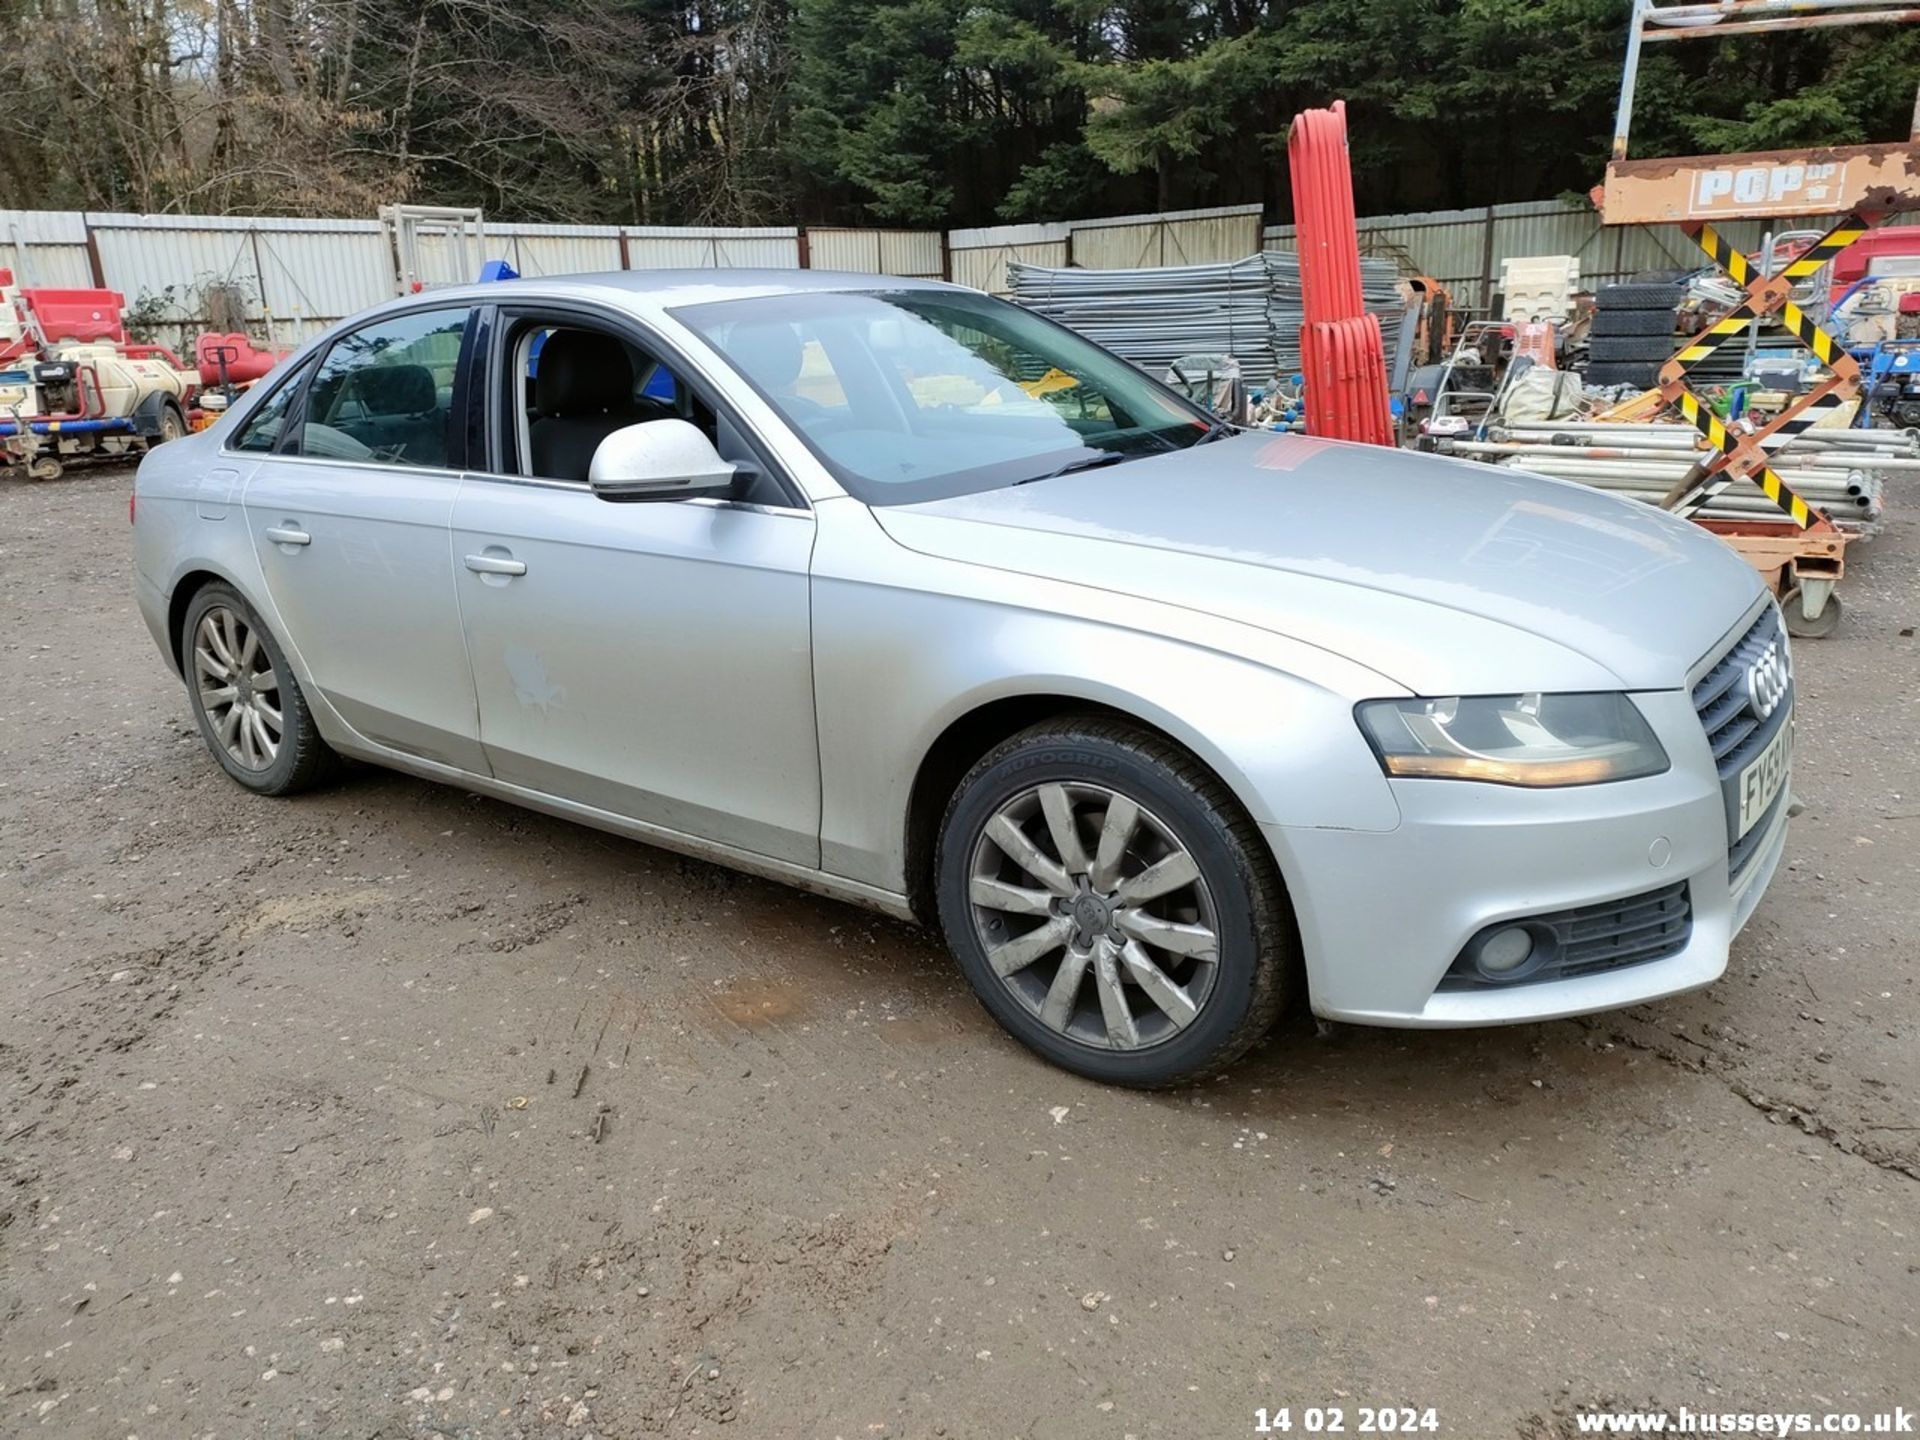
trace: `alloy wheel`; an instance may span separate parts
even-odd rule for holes
[[[277,758],[284,732],[279,679],[257,629],[242,615],[226,605],[214,605],[203,614],[194,632],[193,665],[198,698],[215,738],[229,757],[244,769],[267,770]]]
[[[972,919],[990,967],[1015,998],[1050,1029],[1080,1044],[1107,1050],[1138,1050],[1164,1042],[1193,1024],[1213,991],[1218,969],[1218,925],[1213,899],[1193,855],[1164,821],[1123,794],[1097,784],[1064,781],[1041,784],[1014,795],[995,810],[975,843],[968,880]]]

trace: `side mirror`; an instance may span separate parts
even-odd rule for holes
[[[702,431],[683,419],[663,419],[629,425],[611,433],[599,443],[589,465],[589,484],[596,496],[616,502],[724,495],[732,490],[736,481],[735,465],[723,459]]]

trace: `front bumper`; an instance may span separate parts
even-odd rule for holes
[[[1697,715],[1684,691],[1635,696],[1673,762],[1667,773],[1639,780],[1558,790],[1530,790],[1443,780],[1394,781],[1403,824],[1389,833],[1264,826],[1289,885],[1307,965],[1312,1009],[1326,1018],[1388,1026],[1448,1027],[1537,1021],[1615,1008],[1699,988],[1724,973],[1732,939],[1758,904],[1784,850],[1788,806],[1783,797],[1736,887],[1729,881],[1727,820],[1722,786]],[[1488,924],[1643,894],[1682,879],[1688,881],[1694,922],[1685,948],[1665,958],[1575,978],[1469,990],[1439,990],[1442,978],[1469,938]]]

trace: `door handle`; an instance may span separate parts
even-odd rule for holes
[[[488,553],[478,553],[465,555],[465,565],[469,570],[485,575],[519,576],[527,573],[526,563],[503,555]]]
[[[267,539],[277,544],[296,546],[305,546],[311,543],[310,534],[290,524],[266,527],[263,533]]]

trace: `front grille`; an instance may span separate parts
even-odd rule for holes
[[[1787,793],[1783,790],[1765,815],[1743,837],[1735,838],[1739,809],[1738,793],[1740,773],[1791,721],[1795,699],[1786,637],[1777,607],[1769,603],[1741,638],[1709,668],[1692,689],[1692,700],[1711,749],[1721,783],[1730,844],[1729,879],[1736,884],[1756,853]],[[1788,683],[1776,706],[1763,717],[1756,708],[1748,687],[1748,669],[1777,643],[1788,656]]]
[[[1728,781],[1772,738],[1791,712],[1791,691],[1764,720],[1755,712],[1744,681],[1748,668],[1774,643],[1787,644],[1777,609],[1770,603],[1736,644],[1722,656],[1693,687],[1692,700],[1710,745],[1721,780]]]
[[[1690,937],[1692,920],[1690,894],[1685,880],[1626,899],[1600,902],[1557,912],[1498,923],[1487,927],[1464,949],[1438,987],[1441,991],[1475,990],[1576,978],[1668,958],[1684,949]],[[1482,974],[1472,959],[1481,936],[1516,926],[1526,929],[1534,941],[1534,957],[1511,975],[1492,977]]]

